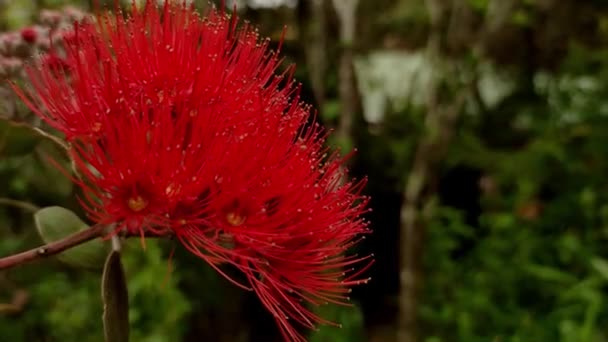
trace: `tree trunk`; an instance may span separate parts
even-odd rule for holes
[[[326,21],[325,0],[311,0],[310,5],[311,9],[307,26],[307,35],[306,54],[314,96],[319,110],[323,110],[325,99],[325,76],[327,68],[327,58],[326,49],[327,45],[326,30]]]
[[[336,133],[340,143],[350,145],[351,141],[352,128],[356,109],[357,94],[354,81],[353,46],[355,39],[356,17],[356,10],[359,0],[332,0],[340,21],[340,37],[342,50],[339,65],[339,86],[340,106],[341,110],[339,123]]]
[[[398,342],[417,342],[420,337],[417,318],[419,300],[423,279],[423,263],[426,227],[426,221],[422,213],[429,204],[435,191],[428,188],[437,181],[438,174],[437,169],[439,161],[443,159],[453,131],[453,127],[466,98],[468,88],[458,92],[451,102],[442,104],[440,98],[443,80],[455,77],[454,65],[449,65],[449,61],[442,59],[441,54],[444,27],[448,22],[448,18],[450,2],[439,0],[426,0],[432,28],[428,39],[427,48],[428,58],[432,62],[434,73],[434,81],[430,85],[426,106],[425,131],[417,146],[412,167],[406,181],[400,215],[400,285],[398,335]]]

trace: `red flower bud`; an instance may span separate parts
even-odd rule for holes
[[[38,33],[35,28],[31,27],[29,27],[22,30],[21,31],[21,36],[23,40],[31,44],[35,43],[37,39],[38,35]]]

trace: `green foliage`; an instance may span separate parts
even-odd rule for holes
[[[100,272],[69,272],[64,268],[41,265],[25,266],[10,278],[17,284],[27,284],[26,290],[30,296],[27,305],[27,313],[3,316],[0,320],[0,336],[9,341],[38,341],[41,336],[46,336],[44,341],[103,341],[103,333],[101,316],[103,311],[100,293]],[[148,342],[163,341],[179,341],[186,327],[181,321],[190,308],[184,296],[177,288],[178,275],[174,272],[166,283],[162,281],[167,271],[167,260],[156,243],[150,241],[145,252],[141,251],[139,247],[125,253],[125,267],[129,287],[130,305],[129,317],[132,340]],[[4,289],[0,293],[4,293],[7,283],[3,281],[0,285]],[[44,274],[44,279],[40,279],[40,274]]]
[[[426,301],[420,310],[429,331],[429,341],[449,341],[455,339],[465,341],[507,340],[518,341],[599,341],[604,339],[608,315],[605,290],[608,285],[607,216],[608,195],[603,189],[608,187],[606,173],[607,119],[597,114],[605,99],[594,95],[608,91],[608,82],[597,74],[570,75],[567,68],[564,73],[553,74],[550,81],[536,88],[539,95],[548,97],[547,106],[539,109],[551,114],[544,119],[536,117],[534,130],[523,147],[516,149],[498,149],[489,147],[474,129],[463,133],[451,147],[449,164],[480,168],[495,184],[494,189],[488,191],[481,197],[483,212],[476,227],[468,225],[458,211],[448,207],[438,207],[430,222],[426,264],[429,271],[425,291]],[[585,78],[584,82],[572,87],[572,77]],[[577,63],[580,67],[593,54]],[[529,103],[519,102],[520,109]]]
[[[10,157],[11,156],[22,156],[33,152],[35,148],[40,141],[40,137],[32,130],[23,126],[14,125],[3,119],[0,123],[0,156]]]
[[[326,102],[324,106],[320,112],[321,113],[321,117],[325,123],[337,123],[337,121],[340,115],[340,102],[337,100],[331,100]]]
[[[365,341],[365,333],[362,326],[363,320],[363,314],[357,306],[351,306],[326,305],[318,308],[316,311],[319,315],[327,319],[340,325],[339,327],[329,326],[322,326],[309,337],[310,342],[361,342]]]
[[[36,10],[34,2],[28,1],[23,1],[19,2],[15,1],[10,1],[12,2],[8,2],[8,6],[3,10],[2,15],[2,21],[6,24],[9,29],[17,29],[24,26],[30,22],[32,17]]]
[[[469,0],[468,2],[473,9],[481,11],[485,11],[487,8],[490,1],[488,0]]]
[[[171,269],[171,264],[163,250],[159,241],[147,240],[143,251],[139,239],[129,241],[124,247],[123,258],[129,293],[129,319],[131,327],[131,340],[146,342],[178,341],[188,328],[182,321],[188,313],[191,307],[191,302],[178,287],[181,278],[179,272]]]

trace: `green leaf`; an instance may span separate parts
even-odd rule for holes
[[[608,280],[608,261],[598,257],[591,259],[591,264],[602,277],[606,280]]]
[[[85,229],[90,229],[88,225],[81,220],[76,214],[69,210],[58,206],[54,206],[41,209],[34,214],[34,217],[37,229],[44,242],[49,243],[59,240]],[[103,264],[108,249],[105,243],[98,238],[67,250],[61,253],[57,257],[61,261],[74,266],[92,269],[100,269]]]
[[[561,283],[571,284],[576,282],[577,278],[571,274],[556,268],[542,265],[534,264],[529,264],[523,268],[531,275],[536,277],[541,280],[546,281]]]
[[[105,342],[128,342],[129,338],[128,299],[128,291],[124,272],[119,253],[113,250],[108,256],[105,264],[102,279],[102,298],[104,305],[103,319]]]

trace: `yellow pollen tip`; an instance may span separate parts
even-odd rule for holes
[[[180,193],[181,188],[179,185],[171,184],[167,186],[165,190],[166,195],[176,195]]]
[[[92,128],[91,126],[92,131],[97,133],[98,132],[101,130],[102,124],[99,122],[95,122],[94,124],[93,122]]]
[[[128,199],[127,204],[128,202],[128,207],[135,212],[138,212],[146,208],[148,204],[148,201],[141,196],[137,195]]]
[[[245,222],[246,218],[246,217],[235,212],[230,212],[226,215],[226,219],[229,224],[233,226],[239,226],[243,224]]]

